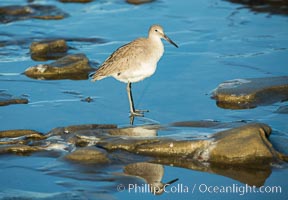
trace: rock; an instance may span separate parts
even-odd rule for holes
[[[68,16],[67,14],[56,7],[51,5],[44,5],[30,4],[25,6],[13,5],[0,7],[0,23],[8,23],[14,21],[23,20],[31,18],[42,19],[50,20],[61,19]]]
[[[171,126],[176,127],[189,127],[206,128],[213,128],[217,129],[222,128],[229,128],[241,126],[247,124],[247,122],[245,121],[226,122],[215,121],[207,120],[202,120],[200,121],[187,121],[175,122],[171,124]]]
[[[33,42],[30,47],[30,51],[31,57],[33,60],[42,60],[57,59],[63,57],[67,55],[66,52],[68,51],[68,47],[65,40],[45,40],[43,41],[37,42]]]
[[[79,80],[83,80],[88,79],[90,71],[95,70],[90,66],[88,58],[83,54],[75,54],[73,55],[68,55],[49,64],[40,64],[29,68],[25,70],[24,74],[29,77],[32,78],[38,79],[53,80],[66,79]]]
[[[238,166],[241,165],[247,165],[249,162],[251,169],[254,165],[271,164],[275,159],[279,159],[278,152],[273,149],[272,145],[269,141],[268,138],[272,131],[270,127],[264,124],[260,124],[250,124],[236,128],[223,131],[216,133],[213,137],[214,141],[208,149],[209,155],[206,160],[212,163],[232,164]],[[208,152],[202,151],[206,154]]]
[[[10,130],[0,131],[0,138],[6,138],[4,137],[10,138],[14,138],[24,136],[28,138],[32,138],[37,140],[38,139],[44,139],[45,137],[40,133],[36,131],[32,130],[18,129],[20,130]]]
[[[247,79],[238,79],[224,82],[220,84],[213,92],[212,97],[216,100],[217,106],[222,108],[233,109],[243,109],[254,108],[260,105],[268,105],[276,102],[283,101],[288,99],[288,76],[284,76],[280,77],[255,78]]]
[[[106,164],[110,162],[109,158],[108,158],[106,153],[95,147],[85,147],[83,148],[79,148],[77,149],[73,152],[65,156],[65,159],[79,163],[79,162],[89,164]]]
[[[29,155],[31,153],[36,152],[42,150],[42,148],[35,146],[31,146],[18,144],[16,144],[11,145],[1,145],[0,148],[0,154],[14,153],[20,155]]]
[[[288,13],[288,4],[287,0],[247,0],[226,0],[234,3],[238,3],[246,5],[246,7],[251,9],[252,11],[257,12],[267,12],[273,14],[280,14],[287,15]]]
[[[94,1],[92,0],[59,0],[60,2],[65,3],[88,3]]]
[[[6,106],[12,104],[26,104],[28,103],[28,99],[19,97],[15,97],[12,95],[5,93],[2,91],[0,91],[0,106]]]
[[[204,140],[176,140],[172,138],[163,137],[151,138],[143,138],[145,139],[135,138],[126,139],[118,138],[110,138],[104,139],[97,144],[98,145],[110,151],[119,150],[124,150],[136,154],[154,157],[167,157],[171,158],[174,157],[178,158],[178,157],[196,160],[198,162],[207,162],[216,164],[243,165],[248,165],[252,168],[254,165],[256,166],[264,164],[269,164],[274,161],[282,158],[280,153],[273,149],[272,145],[267,138],[271,132],[271,128],[267,125],[254,123],[219,132],[215,134],[208,139]]]
[[[275,112],[277,113],[284,114],[288,114],[288,106],[280,106]]]
[[[126,0],[126,2],[132,4],[137,5],[141,4],[148,3],[155,1],[156,0]]]
[[[99,141],[100,136],[107,135],[108,130],[117,128],[117,126],[112,124],[86,124],[82,125],[76,125],[64,127],[61,127],[55,128],[48,132],[46,136],[50,138],[56,136],[60,136],[61,140],[63,140],[78,147],[84,147],[94,145]]]
[[[110,135],[117,136],[128,136],[133,137],[131,136],[138,137],[152,137],[157,136],[157,132],[160,127],[159,125],[144,125],[146,126],[129,127],[113,129],[107,130],[107,131]]]

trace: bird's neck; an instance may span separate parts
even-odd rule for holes
[[[161,38],[157,37],[152,37],[154,36],[148,38],[149,41],[150,39],[151,48],[153,48],[155,54],[158,54],[158,59],[160,59],[164,52],[164,46],[162,42]]]

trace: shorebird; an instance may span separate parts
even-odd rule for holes
[[[147,38],[138,38],[129,43],[122,46],[112,53],[103,63],[92,75],[92,81],[96,81],[108,77],[113,77],[118,80],[122,82],[127,83],[127,92],[129,101],[130,109],[130,117],[139,116],[144,116],[144,112],[149,112],[146,110],[135,110],[131,87],[132,83],[141,81],[144,79],[153,75],[156,70],[158,62],[162,56],[164,52],[164,46],[161,39],[164,39],[173,45],[178,48],[177,44],[172,41],[169,37],[165,35],[163,28],[159,25],[152,25],[149,30]]]

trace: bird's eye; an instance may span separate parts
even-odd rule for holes
[[[155,28],[155,32],[158,32],[157,28],[156,30]]]

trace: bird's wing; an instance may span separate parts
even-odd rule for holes
[[[108,57],[98,69],[92,77],[92,81],[100,80],[108,76],[119,73],[132,65],[136,64],[138,62],[134,59],[136,55],[143,54],[144,50],[146,49],[142,46],[142,42],[140,42],[144,39],[140,38],[138,39],[133,41],[120,47]]]

